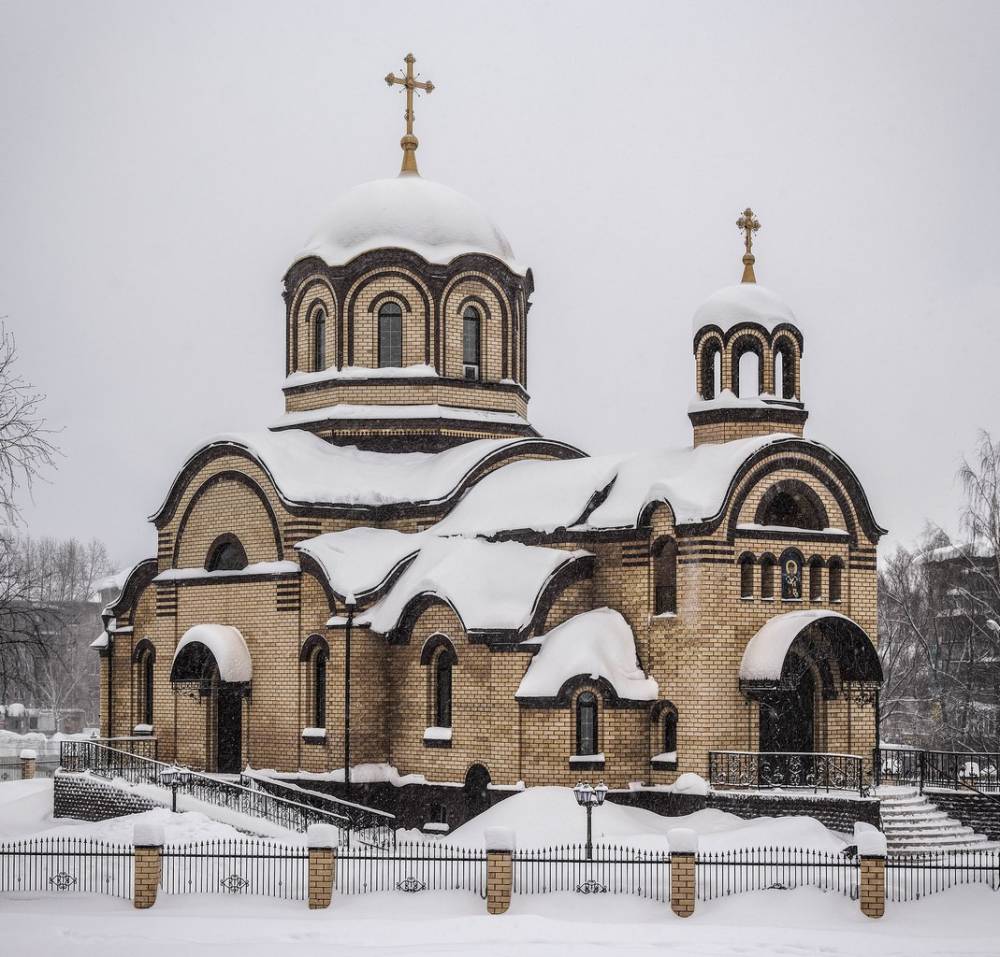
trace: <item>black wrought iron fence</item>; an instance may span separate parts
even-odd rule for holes
[[[0,783],[7,781],[22,780],[22,761],[18,758],[0,758]],[[53,776],[55,771],[59,766],[59,759],[42,756],[35,760],[35,777],[48,778]]]
[[[984,884],[994,891],[1000,890],[1000,854],[995,850],[955,850],[888,857],[886,861],[886,898],[894,902],[904,902],[919,899],[961,885]]]
[[[710,751],[709,756],[709,778],[712,786],[736,788],[775,789],[793,789],[819,791],[856,791],[862,796],[868,793],[868,782],[865,777],[863,760],[860,756],[834,753]]]
[[[210,893],[256,895],[297,900],[308,899],[308,852],[305,848],[267,841],[237,840],[212,840],[179,845],[169,845],[163,848],[160,887],[169,894],[201,894]]]
[[[126,898],[132,897],[133,849],[131,845],[112,843],[89,838],[41,837],[0,844],[0,893],[39,892],[65,893],[70,892],[103,894]]]
[[[893,748],[876,748],[874,752],[874,764],[878,784],[914,786],[922,790],[925,786],[961,790],[974,790],[989,794],[1000,794],[1000,752],[959,752]]]
[[[513,894],[533,894],[565,891],[586,894],[629,894],[664,902],[670,899],[670,853],[611,845],[594,845],[592,857],[587,859],[585,845],[569,845],[538,849],[517,850],[513,855]]]
[[[790,889],[802,886],[814,886],[824,891],[842,894],[852,899],[858,899],[859,864],[857,859],[838,853],[796,848],[764,847],[716,852],[700,853],[696,858],[696,893],[698,900],[708,900],[750,891],[774,889]]]
[[[455,847],[444,844],[416,842],[401,842],[393,850],[356,845],[347,850],[338,851],[336,866],[336,887],[339,893],[350,894],[398,890],[411,893],[426,890],[455,890],[470,891],[486,898],[486,854],[484,850]]]

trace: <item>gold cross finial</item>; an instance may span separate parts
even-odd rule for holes
[[[747,207],[736,223],[739,230],[745,233],[745,253],[743,257],[744,271],[742,279],[743,283],[756,283],[754,268],[755,258],[752,253],[753,234],[759,230],[761,225],[755,216],[751,208]]]
[[[408,53],[405,58],[406,70],[405,75],[400,76],[390,73],[385,78],[385,82],[391,87],[395,85],[404,86],[406,93],[406,132],[400,142],[403,152],[403,159],[400,173],[418,173],[415,154],[419,142],[413,132],[413,123],[414,117],[413,102],[414,90],[425,91],[428,95],[435,89],[434,85],[429,81],[423,82],[416,79],[413,72],[413,66],[415,59],[412,53]]]

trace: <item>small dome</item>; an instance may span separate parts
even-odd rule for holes
[[[476,203],[454,190],[412,174],[403,174],[397,177],[372,181],[355,187],[339,197],[323,224],[296,259],[318,256],[331,266],[343,265],[364,252],[380,248],[402,248],[415,252],[433,264],[446,264],[462,254],[473,253],[485,254],[500,260],[520,275],[526,271],[515,262],[511,246],[500,230]]]
[[[695,334],[705,326],[715,325],[725,331],[741,323],[758,323],[770,332],[781,323],[797,324],[794,314],[785,302],[767,288],[755,283],[746,282],[725,287],[712,294],[696,311],[693,318],[693,330]]]

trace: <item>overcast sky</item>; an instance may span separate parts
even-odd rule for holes
[[[690,315],[712,291],[740,279],[742,248],[734,220],[748,203],[763,222],[755,247],[758,280],[787,299],[804,333],[803,397],[811,413],[806,434],[836,448],[858,472],[892,541],[911,542],[927,518],[952,527],[960,496],[953,473],[981,427],[1000,432],[1000,203],[997,172],[1000,149],[1000,4],[994,3],[486,3],[270,2],[0,2],[0,313],[18,337],[22,371],[47,394],[45,409],[65,457],[24,513],[31,533],[104,539],[121,565],[155,553],[155,529],[147,522],[189,450],[215,431],[266,427],[282,410],[284,272],[339,192],[398,170],[403,101],[382,79],[411,48],[436,91],[417,106],[420,172],[470,195],[490,211],[536,279],[529,338],[530,416],[539,431],[595,452],[689,443],[688,403],[694,392]]]

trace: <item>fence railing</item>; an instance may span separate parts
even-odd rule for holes
[[[802,886],[811,886],[857,899],[859,871],[858,860],[837,853],[798,848],[766,847],[699,854],[696,859],[696,894],[698,899],[706,901],[743,892],[773,889],[790,889]]]
[[[820,791],[856,791],[862,796],[868,793],[868,783],[865,778],[863,760],[860,756],[836,753],[711,751],[709,755],[709,779],[712,786],[732,788],[765,789],[790,789]]]
[[[1000,890],[1000,853],[994,850],[954,850],[886,858],[886,898],[891,901],[900,902],[915,900],[961,885],[974,884],[984,884],[994,891]]]
[[[348,850],[338,852],[336,868],[336,888],[342,894],[353,894],[397,890],[408,892],[428,890],[455,890],[472,891],[482,897],[486,895],[486,853],[482,850],[419,842],[402,842],[392,850],[356,845]]]
[[[264,841],[234,840],[214,840],[163,847],[160,887],[169,894],[206,893],[259,895],[285,899],[304,900],[308,898],[308,852],[305,848]]]
[[[18,758],[0,758],[0,783],[7,781],[22,780],[22,761]],[[51,778],[59,766],[59,760],[55,758],[38,757],[35,762],[35,777]]]
[[[370,814],[360,815],[353,820],[351,814],[331,811],[277,796],[258,787],[249,787],[171,765],[91,741],[66,741],[61,744],[61,761],[63,769],[69,771],[88,771],[109,778],[119,778],[132,784],[149,784],[165,788],[163,773],[181,771],[172,784],[180,794],[248,816],[262,819],[293,831],[304,832],[311,823],[326,823],[338,827],[340,844],[350,845],[352,830],[371,830]],[[392,831],[394,816],[371,810],[385,822],[381,826]],[[358,820],[359,828],[355,828],[354,820]]]
[[[595,845],[591,859],[587,858],[585,845],[570,845],[517,851],[513,855],[513,894],[532,894],[569,891],[586,894],[595,893],[630,894],[667,903],[670,898],[670,853],[608,845]]]
[[[105,842],[100,840],[63,837],[44,837],[0,843],[0,893],[41,892],[73,892],[102,894],[126,898],[132,897],[133,849],[131,845]]]
[[[988,794],[1000,794],[1000,752],[957,752],[894,748],[875,748],[874,753],[874,765],[877,783],[916,786],[922,791],[925,786],[958,790],[973,790]]]

